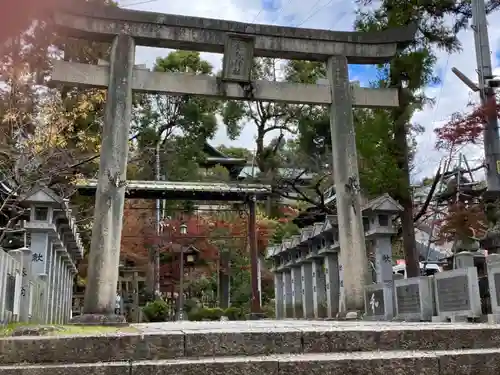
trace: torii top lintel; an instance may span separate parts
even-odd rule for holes
[[[76,9],[68,9],[56,12],[53,17],[56,26],[75,37],[101,41],[110,41],[116,34],[123,33],[131,35],[138,45],[219,53],[223,53],[227,34],[232,33],[245,34],[255,39],[254,56],[324,61],[331,55],[342,55],[348,58],[349,63],[360,64],[375,64],[388,62],[396,53],[398,49],[403,47],[413,40],[417,27],[413,25],[376,32],[348,32],[254,24],[223,20],[175,15],[124,9],[112,6],[99,7],[93,6]]]

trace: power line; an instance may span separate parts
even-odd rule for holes
[[[322,10],[324,9],[334,2],[334,0],[331,0],[322,6],[318,8],[307,16],[304,20],[295,26],[295,27],[299,27],[303,25],[312,18],[318,13]],[[345,11],[340,14],[339,19],[344,16],[347,12]],[[321,0],[318,0],[315,4],[311,9],[312,9],[317,5],[319,4]]]
[[[275,16],[271,22],[272,23],[276,22],[277,18],[278,20],[279,15],[283,9],[285,7],[285,3],[283,2],[280,7],[276,10],[276,14]],[[288,0],[288,3],[287,1],[286,5],[288,5],[290,4],[292,0]]]
[[[323,0],[317,0],[313,5],[310,10],[311,11]],[[310,17],[311,16],[306,16],[306,19],[304,20],[300,23],[295,26],[298,27],[307,21]],[[315,13],[313,12],[309,14]]]
[[[252,21],[251,23],[255,23],[258,18],[262,13],[264,11],[264,7],[261,7],[261,8],[255,17]]]

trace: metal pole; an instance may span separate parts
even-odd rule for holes
[[[154,294],[157,299],[160,294],[160,235],[161,207],[161,203],[160,199],[156,199],[156,224],[157,244],[155,248],[154,255]],[[159,139],[156,146],[156,180],[159,181],[160,179],[160,147],[161,143]]]
[[[251,196],[248,202],[249,210],[249,224],[248,222],[249,234],[250,263],[251,269],[251,317],[257,319],[261,312],[261,307],[259,295],[258,280],[258,251],[257,246],[256,223],[256,196]]]
[[[179,299],[178,316],[177,320],[185,320],[183,309],[184,301],[184,246],[181,246],[181,252],[180,267],[179,288]]]
[[[487,122],[484,132],[484,140],[485,156],[487,168],[486,172],[488,191],[496,193],[496,196],[500,191],[500,165],[496,165],[500,162],[500,143],[498,131],[498,121],[496,111],[496,98],[494,89],[490,87],[487,81],[493,78],[491,59],[491,52],[489,44],[485,4],[484,0],[472,0],[471,4],[472,8],[473,25],[477,64],[478,70],[480,95],[482,107],[486,108]]]

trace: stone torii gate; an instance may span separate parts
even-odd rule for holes
[[[399,103],[397,89],[372,89],[349,86],[348,63],[361,64],[375,64],[389,62],[400,48],[413,39],[417,27],[412,26],[373,33],[343,32],[252,24],[212,19],[163,14],[91,5],[93,6],[56,12],[52,17],[59,30],[74,37],[112,43],[110,66],[97,66],[59,61],[54,61],[52,80],[57,83],[107,88],[107,99],[98,182],[90,256],[90,263],[100,253],[101,264],[89,269],[89,287],[95,288],[94,298],[86,297],[84,313],[98,315],[112,315],[116,280],[100,276],[118,269],[119,254],[125,189],[129,131],[131,119],[132,91],[151,92],[173,95],[191,94],[226,99],[329,105],[332,137],[333,163],[341,247],[347,250],[340,253],[344,272],[345,300],[341,302],[341,312],[364,310],[363,289],[368,279],[367,261],[360,205],[358,168],[352,107],[397,107]],[[134,67],[135,45],[224,53],[222,78],[145,71]],[[327,62],[328,85],[314,85],[250,80],[253,57],[314,60]]]

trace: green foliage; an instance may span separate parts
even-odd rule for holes
[[[153,179],[156,153],[159,144],[161,164],[164,168],[160,173],[170,180],[196,180],[197,172],[197,161],[203,157],[202,153],[203,145],[207,139],[214,137],[217,127],[216,115],[221,104],[215,100],[187,95],[179,96],[153,94],[138,96],[135,105],[133,129],[138,134],[136,154],[142,168],[142,179]],[[202,60],[198,52],[180,51],[173,51],[163,58],[157,58],[154,68],[155,71],[164,72],[183,73],[211,75],[213,67],[206,61]]]
[[[458,7],[455,2],[432,2],[386,0],[379,2],[377,7],[360,7],[355,27],[358,30],[367,32],[406,25],[416,21],[419,25],[419,32],[416,39],[389,64],[380,66],[378,77],[371,83],[375,87],[399,86],[404,80],[407,91],[406,96],[402,96],[404,107],[391,110],[375,110],[355,109],[354,114],[360,170],[361,185],[367,195],[378,195],[387,192],[398,198],[408,194],[407,180],[408,172],[407,164],[411,166],[416,147],[416,135],[422,132],[423,128],[417,124],[411,124],[412,115],[432,100],[424,96],[422,87],[436,83],[440,80],[434,73],[436,58],[433,48],[441,48],[449,52],[457,51],[460,44],[455,34],[456,30],[464,26],[464,17],[470,10],[470,4],[463,0]],[[297,119],[299,134],[298,141],[301,151],[307,155],[322,155],[326,162],[331,155],[331,141],[328,109],[327,108],[304,106]],[[284,72],[288,81],[306,83],[315,83],[320,79],[326,77],[325,64],[320,62],[298,61],[289,61]],[[454,25],[448,26],[442,20],[450,14],[457,16]],[[407,139],[408,151],[401,145],[401,139]],[[366,5],[372,1],[358,1],[358,4]]]
[[[221,112],[224,124],[226,125],[229,137],[235,137],[239,136],[243,125],[247,126],[250,124],[256,128],[256,162],[261,172],[265,174],[273,168],[278,150],[279,146],[284,139],[285,135],[294,134],[296,130],[295,112],[297,111],[297,106],[289,105],[281,103],[264,103],[262,102],[254,103],[239,101],[229,101],[223,104]],[[254,60],[252,72],[253,79],[274,81],[278,81],[278,70],[280,69],[278,60],[270,58],[258,58]],[[275,139],[267,146],[264,142],[265,137],[276,134]]]
[[[188,316],[189,320],[194,321],[203,321],[205,320],[216,321],[220,320],[221,317],[224,316],[224,310],[223,310],[219,308],[198,308],[200,309],[195,309],[188,314]]]
[[[272,303],[267,303],[263,304],[262,308],[262,312],[265,316],[267,318],[272,319],[276,319],[276,315],[275,306],[274,302]]]
[[[395,167],[402,172],[392,183],[399,188],[393,190],[393,197],[400,202],[404,209],[401,217],[404,251],[408,259],[413,258],[414,248],[414,218],[409,175],[411,168],[411,160],[416,144],[411,138],[411,120],[414,113],[433,100],[425,95],[423,88],[430,84],[440,82],[434,71],[436,60],[436,51],[440,49],[450,53],[460,51],[460,42],[457,37],[457,32],[465,26],[470,15],[470,1],[440,1],[436,0],[426,1],[411,0],[407,1],[385,0],[378,2],[378,7],[364,7],[364,5],[371,4],[372,0],[359,0],[358,4],[363,5],[359,11],[355,26],[357,30],[367,32],[408,25],[414,23],[418,24],[418,31],[414,39],[389,64],[379,67],[379,84],[399,89],[400,107],[387,110],[378,110],[373,112],[383,114],[391,131],[385,140],[390,154],[394,158]],[[418,263],[408,264],[409,276],[418,276]],[[421,131],[423,128],[416,126],[416,130]],[[449,18],[455,18],[450,25]]]
[[[246,159],[247,161],[252,159],[253,155],[251,151],[245,148],[239,147],[231,147],[222,145],[217,147],[218,150],[229,157]]]
[[[394,195],[401,185],[395,182],[404,177],[404,172],[398,166],[396,156],[393,151],[394,133],[389,110],[375,110],[357,109],[353,111],[356,131],[356,140],[360,170],[361,185],[366,195],[375,196],[387,193]],[[312,170],[316,169],[316,173],[330,169],[325,167],[331,158],[331,137],[329,113],[327,108],[317,107],[306,107],[298,119],[299,136],[297,141],[300,151],[293,154],[315,155],[317,160],[303,158],[302,164]],[[303,64],[293,61],[287,67],[286,75],[292,80],[311,83],[320,78],[325,77],[325,69],[324,64],[307,62]],[[376,87],[385,87],[385,82],[379,81],[372,84]],[[416,134],[411,132],[410,137],[413,143]],[[302,71],[298,69],[310,69],[310,71]]]
[[[162,322],[167,320],[169,311],[169,307],[165,301],[159,299],[149,302],[142,308],[144,315],[148,322]]]
[[[245,317],[243,313],[242,309],[241,309],[234,307],[228,307],[224,312],[224,316],[228,317],[229,320],[244,320]]]
[[[205,308],[193,309],[188,315],[189,320],[194,321],[205,321],[207,320],[212,321],[216,321],[220,320],[222,316],[226,316],[230,320],[244,320],[245,316],[242,309],[235,307],[230,307],[224,310],[219,308]]]
[[[273,234],[271,242],[277,244],[282,242],[284,238],[289,238],[293,235],[301,234],[300,233],[300,229],[296,224],[291,221],[287,221],[285,222],[281,222],[277,225]]]
[[[231,179],[228,170],[224,167],[218,164],[213,167],[207,170],[205,175],[204,176],[203,180],[205,181],[224,182],[229,182]]]

